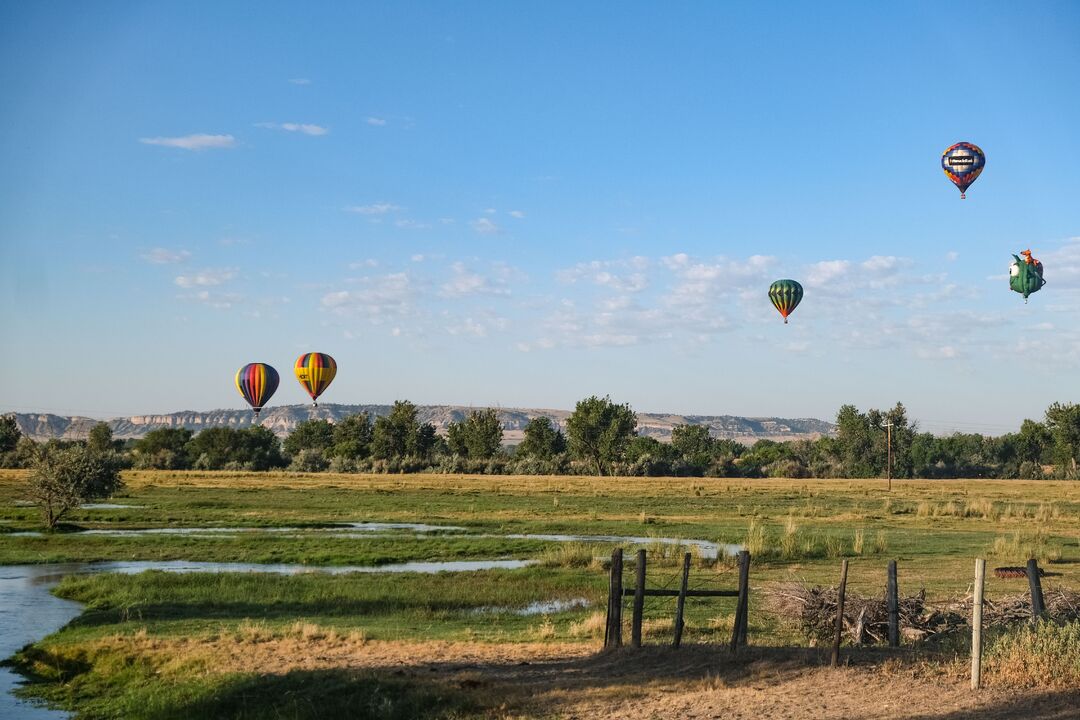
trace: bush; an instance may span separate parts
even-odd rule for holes
[[[28,482],[28,496],[41,507],[46,528],[53,529],[66,513],[88,500],[108,497],[122,487],[119,471],[120,464],[115,453],[97,451],[85,446],[61,447],[49,443],[35,459]]]
[[[1059,625],[1047,621],[1038,623],[1035,627],[1027,626],[1018,631],[1006,633],[990,643],[987,653],[987,673],[1005,684],[1029,687],[1050,687],[1073,688],[1080,687],[1080,621],[1074,621]]]
[[[321,449],[310,448],[301,450],[293,459],[288,469],[292,471],[301,472],[321,472],[326,470],[330,466],[330,462],[325,456]]]

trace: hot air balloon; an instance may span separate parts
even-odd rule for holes
[[[788,315],[792,313],[801,301],[803,294],[803,288],[797,281],[789,279],[781,279],[772,283],[769,290],[769,297],[772,303],[784,319],[786,325],[788,322]]]
[[[948,148],[943,152],[941,162],[943,170],[948,178],[961,191],[961,199],[965,199],[966,190],[979,176],[984,168],[986,160],[983,151],[977,146],[968,142],[958,142]]]
[[[251,363],[244,366],[237,372],[235,380],[238,391],[252,407],[257,423],[259,412],[275,392],[279,384],[279,373],[271,366],[264,363]]]
[[[1023,295],[1026,304],[1030,294],[1038,291],[1047,283],[1043,278],[1043,264],[1032,256],[1029,249],[1020,254],[1024,256],[1023,260],[1017,255],[1013,255],[1014,260],[1010,265],[1010,289]]]
[[[297,359],[294,368],[295,375],[300,383],[313,399],[313,406],[317,407],[317,399],[326,389],[336,376],[337,365],[334,359],[326,353],[304,353]]]

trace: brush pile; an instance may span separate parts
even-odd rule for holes
[[[767,610],[787,621],[796,623],[812,641],[827,642],[834,635],[838,597],[838,588],[809,587],[798,583],[787,583],[763,590]],[[927,603],[924,590],[917,594],[899,598],[899,624],[902,637],[908,640],[936,639],[957,632],[969,632],[973,600],[972,596],[941,603]],[[856,644],[886,643],[888,635],[888,607],[884,597],[874,598],[860,596],[849,592],[845,597],[843,635]],[[984,600],[984,623],[986,627],[1003,626],[1032,619],[1029,595],[1021,594]],[[1044,599],[1048,618],[1059,621],[1080,619],[1080,592],[1062,589],[1044,589]]]

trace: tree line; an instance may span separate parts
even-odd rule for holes
[[[185,429],[157,429],[136,440],[114,440],[107,424],[96,424],[82,445],[111,453],[121,467],[189,470],[410,473],[565,474],[719,477],[882,477],[887,474],[887,425],[892,426],[893,476],[898,478],[993,477],[1001,478],[1080,477],[1080,405],[1056,403],[1048,408],[1041,422],[1026,419],[1017,432],[991,437],[971,432],[942,436],[921,432],[900,403],[888,410],[861,411],[850,404],[838,409],[835,436],[787,441],[759,440],[749,447],[730,439],[713,437],[705,425],[675,425],[669,444],[637,433],[637,420],[632,407],[595,395],[580,401],[562,427],[542,416],[527,423],[522,442],[515,446],[503,446],[502,426],[495,408],[474,410],[440,436],[431,422],[420,422],[416,405],[400,399],[386,416],[353,415],[333,424],[325,420],[302,421],[283,441],[261,425],[239,430],[214,426],[197,434]],[[81,441],[51,440],[43,446],[20,434],[12,416],[0,418],[0,464],[7,467],[30,467],[44,449],[77,446]]]
[[[53,441],[41,445],[21,436],[12,416],[0,418],[0,464],[6,467],[31,467],[44,452],[80,445],[107,453],[122,467],[146,469],[262,471],[280,469],[307,472],[418,472],[512,474],[577,474],[650,476],[837,478],[884,477],[887,471],[887,427],[891,425],[894,478],[1080,478],[1080,405],[1056,402],[1048,408],[1042,421],[1025,420],[1017,432],[994,437],[969,432],[940,436],[920,431],[900,403],[886,411],[843,405],[836,415],[836,434],[814,440],[760,441],[748,446],[729,439],[713,437],[705,425],[675,425],[669,443],[638,434],[636,416],[631,406],[595,396],[579,401],[562,428],[547,417],[533,418],[525,428],[523,440],[515,446],[503,446],[503,430],[496,409],[475,409],[440,435],[432,424],[420,422],[416,405],[398,400],[386,416],[353,415],[334,423],[324,420],[303,421],[281,442],[268,428],[210,428],[194,434],[188,429],[157,428],[138,440],[116,441],[105,423],[93,427],[87,442]]]

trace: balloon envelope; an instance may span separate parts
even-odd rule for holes
[[[961,193],[961,199],[965,197],[966,189],[976,180],[983,170],[986,162],[985,155],[979,147],[969,142],[958,142],[948,148],[943,152],[941,162],[943,170],[950,181],[954,183]]]
[[[264,363],[249,363],[238,371],[235,379],[237,388],[240,393],[257,414],[269,400],[276,390],[279,384],[279,373],[271,366]]]
[[[803,288],[797,281],[789,279],[781,279],[772,283],[769,290],[769,297],[773,305],[782,316],[786,325],[788,316],[800,303],[803,296]]]
[[[323,393],[336,376],[337,365],[335,360],[326,353],[305,353],[298,358],[294,366],[294,371],[297,379],[314,401]]]

